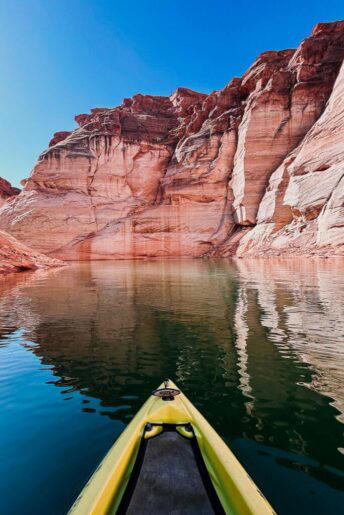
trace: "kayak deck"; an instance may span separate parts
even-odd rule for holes
[[[211,515],[215,513],[224,513],[201,457],[195,437],[187,438],[178,433],[175,426],[165,426],[162,433],[148,440],[142,439],[136,462],[128,485],[117,513],[132,515],[150,515],[164,513],[186,513],[192,515]]]
[[[224,513],[234,515],[273,515],[274,511],[247,473],[224,442],[196,408],[187,398],[170,380],[167,388],[167,381],[159,389],[154,391],[123,432],[100,464],[70,509],[70,515],[105,515],[122,513],[137,514],[151,514],[160,513],[177,515],[197,513],[203,514]]]

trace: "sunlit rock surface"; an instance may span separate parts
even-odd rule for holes
[[[79,129],[55,133],[47,150],[43,152],[19,196],[4,205],[0,211],[0,227],[37,250],[64,259],[102,259],[185,256],[190,257],[280,253],[300,254],[315,253],[322,254],[343,253],[344,236],[343,217],[343,105],[344,71],[339,72],[344,56],[344,22],[317,24],[312,34],[296,50],[270,51],[261,54],[242,78],[235,78],[222,90],[208,95],[181,88],[169,97],[137,95],[115,108],[98,108],[76,117]]]
[[[34,270],[41,268],[45,268],[62,266],[63,264],[60,260],[51,258],[31,249],[17,240],[12,236],[0,230],[0,273]]]
[[[344,254],[344,96],[344,65],[342,67],[324,112],[308,133],[298,148],[293,151],[271,177],[269,187],[260,205],[257,226],[242,239],[239,254],[243,255],[260,253],[278,254],[286,249],[291,253]]]

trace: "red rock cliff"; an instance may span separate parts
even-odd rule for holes
[[[6,180],[0,177],[0,207],[8,200],[17,195],[20,193],[20,189],[11,186],[11,184]]]
[[[0,209],[0,226],[36,249],[65,259],[134,258],[154,256],[199,256],[272,253],[343,253],[344,239],[343,186],[341,171],[344,163],[342,91],[344,87],[344,74],[340,69],[344,56],[344,22],[317,25],[310,38],[303,41],[297,50],[271,51],[260,55],[243,77],[234,79],[222,90],[207,95],[180,88],[170,97],[134,96],[115,109],[98,108],[75,118],[80,126],[75,132],[56,132],[49,147],[40,157],[29,179],[24,182],[24,192]]]
[[[63,263],[59,260],[50,258],[34,251],[22,243],[18,241],[12,236],[0,230],[0,273],[17,272],[63,266]]]

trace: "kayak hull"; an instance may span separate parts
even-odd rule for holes
[[[87,514],[100,515],[117,512],[134,468],[142,440],[156,437],[163,430],[163,426],[176,426],[182,436],[189,437],[185,432],[185,427],[189,425],[192,429],[192,433],[196,438],[198,447],[213,486],[225,513],[236,514],[245,514],[266,515],[274,513],[274,511],[247,473],[224,442],[211,426],[182,392],[172,400],[167,401],[151,395],[109,451],[90,479],[73,505],[69,513],[73,515],[83,515]],[[169,385],[174,388],[178,388],[170,380]]]

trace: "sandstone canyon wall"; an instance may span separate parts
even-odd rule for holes
[[[0,207],[2,207],[5,203],[5,202],[9,200],[20,193],[20,189],[13,187],[12,186],[8,181],[0,177]]]
[[[56,132],[48,148],[43,152],[20,194],[0,209],[0,227],[40,252],[65,259],[101,259],[170,256],[219,256],[255,254],[344,254],[344,129],[344,71],[341,67],[344,56],[344,22],[317,24],[312,34],[297,50],[271,51],[261,54],[242,78],[235,78],[224,89],[207,95],[180,88],[170,97],[137,95],[115,108],[98,108],[75,118],[80,127],[72,132]]]
[[[53,259],[43,255],[36,251],[34,251],[22,243],[17,240],[12,236],[0,230],[0,274],[3,273],[23,271],[62,266],[62,262],[56,259]],[[9,182],[4,179],[0,178],[0,207],[4,205],[20,193],[20,189],[11,186]]]
[[[17,240],[12,236],[0,230],[0,274],[2,273],[17,272],[62,266],[63,264],[60,260],[51,258],[31,249]]]

